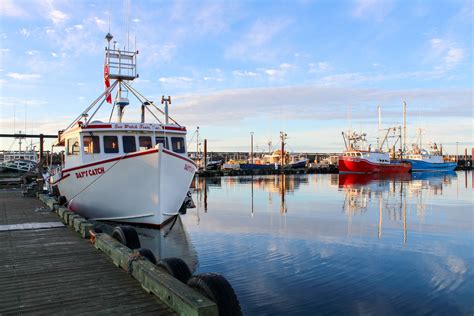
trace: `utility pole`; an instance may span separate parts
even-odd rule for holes
[[[457,163],[459,159],[457,158],[459,157],[458,150],[458,142],[456,142],[456,161]]]
[[[287,134],[282,131],[280,132],[281,146],[281,155],[280,164],[282,168],[285,164],[285,143],[287,135]]]
[[[204,139],[204,143],[203,156],[204,166],[203,164],[204,169],[206,169],[207,163],[207,139]]]

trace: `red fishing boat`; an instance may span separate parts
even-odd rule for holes
[[[340,173],[409,173],[412,164],[408,163],[394,162],[390,161],[389,154],[381,151],[382,150],[371,150],[370,146],[367,147],[365,138],[366,134],[357,134],[353,132],[349,132],[348,135],[342,132],[346,146],[346,149],[338,160],[338,168]]]

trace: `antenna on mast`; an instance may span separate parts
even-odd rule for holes
[[[378,112],[378,125],[377,142],[377,149],[380,145],[379,143],[380,139],[380,132],[382,128],[381,125],[381,107],[379,106],[377,106]]]

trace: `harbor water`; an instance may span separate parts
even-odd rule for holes
[[[245,315],[385,314],[457,314],[472,315],[474,311],[474,277],[473,172],[418,173],[395,177],[379,177],[364,175],[283,175],[244,177],[201,178],[196,180],[193,197],[197,207],[187,211],[170,231],[141,231],[143,241],[160,257],[179,256],[184,258],[197,273],[216,272],[224,275],[234,287]]]

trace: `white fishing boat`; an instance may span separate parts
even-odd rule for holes
[[[37,167],[38,159],[36,152],[33,150],[28,150],[28,149],[24,151],[20,150],[16,151],[5,151],[2,156],[3,156],[0,162],[0,172],[16,172],[23,173],[28,172],[33,170]]]
[[[109,46],[113,36],[107,33],[108,46],[105,51],[104,77],[106,89],[91,105],[64,130],[59,131],[57,145],[65,147],[65,155],[63,164],[50,180],[51,184],[58,187],[60,194],[66,197],[69,209],[87,218],[97,220],[105,220],[161,226],[165,224],[177,214],[185,199],[197,167],[187,154],[186,143],[186,128],[179,124],[168,115],[168,105],[172,99],[163,97],[161,103],[165,105],[163,111],[128,83],[139,77],[136,71],[136,59],[138,51],[122,50]],[[123,118],[126,107],[130,104],[128,93],[136,98],[141,109],[141,118],[139,122],[124,122]],[[116,97],[107,122],[92,120],[103,104],[112,103],[113,92]],[[145,113],[150,113],[155,122],[145,122]],[[117,112],[115,122],[111,122],[115,108]]]

